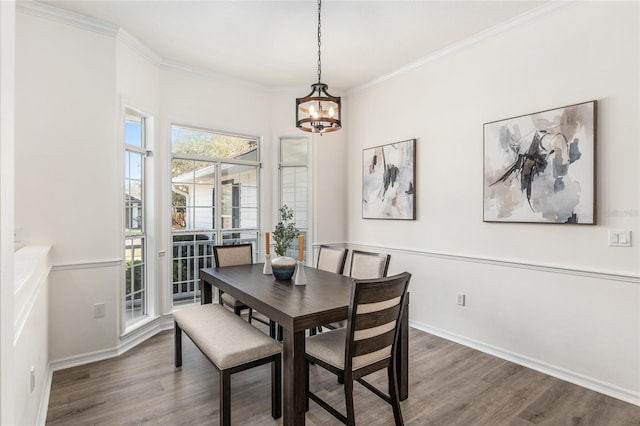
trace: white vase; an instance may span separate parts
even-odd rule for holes
[[[296,269],[294,283],[297,285],[305,285],[307,284],[306,273],[305,275],[304,265],[303,261],[298,260]]]
[[[271,266],[272,272],[275,278],[279,280],[290,280],[295,272],[296,262],[293,258],[286,256],[279,256],[271,260]]]
[[[263,268],[263,273],[266,274],[272,274],[271,263],[271,254],[265,254],[265,260]]]

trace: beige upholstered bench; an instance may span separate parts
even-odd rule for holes
[[[230,376],[234,373],[267,363],[272,363],[271,371],[272,389],[272,417],[276,419],[281,417],[281,344],[263,333],[221,305],[213,304],[205,304],[175,311],[173,314],[175,323],[175,366],[179,368],[182,364],[182,330],[220,372],[220,425],[231,425],[230,400]]]

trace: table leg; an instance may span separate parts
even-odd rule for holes
[[[305,424],[305,359],[305,330],[294,332],[285,328],[283,331],[283,406],[284,410],[283,415],[283,426],[296,426]]]
[[[202,279],[201,282],[201,304],[205,304],[212,303],[212,284]]]
[[[405,306],[401,320],[398,347],[398,355],[396,361],[396,371],[398,380],[399,398],[401,400],[406,400],[408,397],[408,369],[409,363],[408,356],[409,350],[408,346],[409,338],[408,332],[409,314],[409,294],[406,295],[405,302]]]

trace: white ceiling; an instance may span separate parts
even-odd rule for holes
[[[101,20],[122,28],[142,42],[166,61],[231,76],[273,88],[308,86],[317,81],[317,4],[316,0],[280,1],[219,1],[152,1],[57,0],[41,2]],[[408,65],[441,50],[544,5],[547,1],[366,1],[325,0],[322,5],[322,81],[337,91],[347,91]]]

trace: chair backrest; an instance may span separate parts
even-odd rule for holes
[[[349,276],[353,278],[362,279],[380,278],[388,276],[387,274],[391,256],[387,254],[366,252],[363,251],[353,250],[351,257],[350,269]]]
[[[343,273],[347,255],[348,249],[330,247],[330,246],[321,245],[319,249],[317,264],[317,269],[323,270],[340,274]]]
[[[213,251],[216,267],[222,267],[240,265],[253,264],[252,244],[248,243],[249,244],[232,245],[214,246]]]
[[[399,327],[411,274],[405,272],[391,277],[364,280],[354,279],[352,288],[347,327],[345,358],[345,375],[362,368],[362,376],[385,367],[395,359]]]

